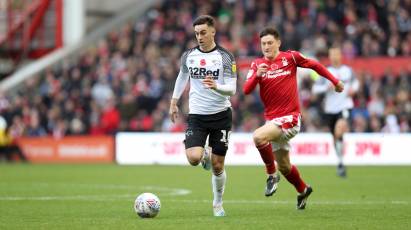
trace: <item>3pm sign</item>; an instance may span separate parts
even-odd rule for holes
[[[184,152],[184,133],[120,133],[116,135],[116,161],[120,164],[170,164],[175,165],[188,163]],[[405,143],[411,142],[411,135],[406,134],[398,135],[376,134],[348,134],[345,138],[345,162],[350,165],[382,165],[391,164],[395,165],[406,164],[411,164],[411,153],[408,153]],[[292,163],[299,165],[335,165],[337,160],[333,144],[332,136],[327,133],[301,133],[294,138],[291,142],[292,149],[290,153]],[[253,143],[252,137],[252,133],[233,133],[230,138],[229,147],[226,158],[226,165],[262,165],[262,161]]]
[[[345,147],[344,160],[347,164],[354,165],[411,165],[411,150],[408,146],[408,143],[411,143],[411,134],[394,134],[374,133],[372,134],[346,134],[344,137],[344,145]]]

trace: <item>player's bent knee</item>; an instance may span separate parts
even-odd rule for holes
[[[343,136],[345,132],[343,129],[340,129],[336,127],[335,132],[334,130],[334,135],[335,139],[341,139]]]
[[[348,132],[349,130],[348,122],[346,120],[342,119],[341,119],[339,120],[338,120],[335,126],[335,128],[334,133],[336,138],[341,138],[345,132]]]
[[[212,159],[212,169],[214,174],[217,175],[221,174],[224,170],[224,159],[225,157],[213,154]]]
[[[194,157],[187,155],[188,162],[191,164],[189,165],[196,166],[200,163],[201,159],[202,158]]]
[[[267,138],[260,132],[256,131],[253,134],[253,139],[256,146],[259,146],[267,143],[268,142]]]
[[[189,165],[196,166],[200,163],[200,160],[188,157],[187,156],[188,162],[191,164]]]
[[[192,166],[196,166],[201,162],[202,154],[203,153],[195,151],[189,150],[186,151],[186,156],[188,161]]]

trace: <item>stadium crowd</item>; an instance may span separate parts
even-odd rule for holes
[[[16,95],[0,94],[0,112],[8,124],[8,132],[12,137],[49,135],[59,138],[66,135],[87,134],[113,134],[118,131],[154,131],[177,132],[186,130],[183,113],[173,125],[168,117],[168,108],[175,79],[179,70],[181,54],[185,49],[196,45],[192,31],[192,18],[202,14],[210,14],[216,17],[218,22],[217,40],[220,45],[233,52],[238,59],[260,55],[258,32],[266,25],[275,25],[282,34],[282,50],[293,49],[313,57],[321,57],[327,54],[327,48],[334,43],[341,44],[345,58],[380,56],[411,56],[411,0],[338,1],[334,0],[284,1],[258,0],[188,1],[166,0],[151,8],[146,15],[135,22],[126,24],[120,29],[112,32],[92,46],[83,51],[79,58],[70,59],[26,81]],[[378,78],[366,72],[357,71],[356,75],[361,84],[360,90],[355,97],[355,106],[351,122],[353,132],[410,132],[411,118],[411,68],[407,67],[397,76],[389,72]],[[232,98],[233,114],[233,131],[238,132],[250,132],[263,123],[262,106],[257,95],[244,97],[241,90],[247,70],[239,70],[238,91]],[[303,131],[313,132],[326,131],[327,126],[322,120],[321,99],[311,93],[312,78],[302,76],[300,80],[300,90],[303,119]],[[183,112],[187,112],[187,92],[182,96]]]

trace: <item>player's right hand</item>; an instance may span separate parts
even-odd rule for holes
[[[263,76],[267,71],[268,69],[268,65],[264,63],[263,63],[257,66],[257,74],[255,74],[259,77]]]
[[[344,83],[341,81],[339,81],[335,87],[335,91],[338,92],[342,92],[344,89]]]
[[[177,105],[175,105],[171,104],[170,107],[169,112],[169,116],[172,122],[175,123],[176,119],[177,119],[179,110]]]

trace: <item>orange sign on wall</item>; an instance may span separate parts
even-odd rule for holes
[[[18,144],[24,154],[30,162],[47,163],[89,163],[110,162],[114,162],[114,138],[110,136],[71,136],[60,139],[55,139],[51,137],[41,137],[29,138],[27,137],[18,139]]]

